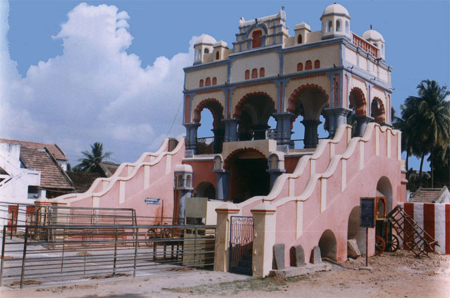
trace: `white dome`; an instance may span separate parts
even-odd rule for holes
[[[206,34],[202,34],[195,43],[196,44],[211,44],[211,45],[217,42],[212,36]]]
[[[225,42],[221,40],[218,42],[214,43],[214,45],[212,46],[217,47],[228,47],[228,44]]]
[[[372,30],[367,30],[362,36],[362,38],[367,40],[370,41],[383,41],[384,43],[384,39],[383,37],[380,33],[376,31],[371,29]]]
[[[322,15],[321,19],[325,16],[335,14],[340,15],[344,15],[350,18],[350,16],[348,11],[346,8],[339,4],[334,3],[334,4],[329,5],[324,11]]]

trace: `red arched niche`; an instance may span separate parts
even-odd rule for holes
[[[351,91],[349,97],[349,105],[350,109],[355,109],[355,111],[356,115],[360,116],[362,115],[366,115],[367,108],[365,107],[367,106],[366,101],[364,94],[362,90],[356,87],[354,87]]]
[[[383,103],[380,98],[375,97],[372,102],[372,106],[371,104],[372,111],[371,116],[375,118],[375,122],[381,123],[382,122],[386,122],[385,108]]]
[[[213,123],[213,127],[216,128],[220,127],[222,125],[221,121],[223,118],[223,113],[224,109],[220,102],[217,99],[213,98],[208,98],[199,103],[199,104],[194,111],[194,117],[193,121],[197,123],[200,123],[201,119],[201,113],[205,107],[206,108],[212,113],[214,121]]]
[[[314,84],[307,84],[301,86],[294,90],[294,91],[289,98],[288,103],[288,107],[287,111],[290,112],[295,113],[296,107],[296,102],[297,100],[304,91],[314,89],[319,90],[326,96],[327,102],[329,98],[329,96],[326,92],[321,86]]]
[[[235,108],[235,112],[233,116],[235,118],[240,118],[242,111],[242,109],[248,99],[255,96],[264,96],[270,99],[274,106],[274,110],[276,111],[276,104],[275,102],[267,93],[263,92],[254,92],[252,93],[247,93],[238,103]]]

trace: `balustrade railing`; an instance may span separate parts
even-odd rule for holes
[[[378,48],[366,41],[360,37],[354,34],[353,35],[353,44],[359,47],[363,50],[367,52],[377,58],[379,57],[379,52]]]

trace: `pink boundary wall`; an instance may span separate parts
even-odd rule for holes
[[[321,140],[313,156],[303,156],[299,161],[293,174],[282,174],[277,180],[270,194],[266,196],[254,197],[242,203],[235,205],[239,210],[240,215],[248,216],[252,215],[252,211],[262,208],[275,210],[276,222],[275,243],[285,243],[285,266],[290,267],[290,247],[301,244],[305,253],[305,261],[309,262],[312,249],[318,245],[321,238],[325,231],[331,231],[336,241],[336,261],[343,261],[347,259],[347,238],[350,215],[356,206],[359,210],[360,197],[375,197],[379,182],[382,181],[391,192],[390,209],[399,202],[404,202],[406,198],[406,181],[402,172],[401,149],[401,132],[372,122],[367,128],[363,137],[351,138],[351,127],[347,125],[340,126],[333,140]],[[374,243],[375,229],[369,229],[369,255],[373,255],[375,250]]]
[[[174,191],[173,187],[174,173],[175,166],[182,163],[185,151],[185,143],[183,137],[177,145],[175,149],[169,152],[169,139],[165,139],[159,150],[155,153],[145,153],[134,163],[125,163],[121,164],[113,176],[108,178],[97,178],[87,192],[80,194],[68,194],[49,201],[53,204],[64,204],[74,207],[96,207],[119,208],[135,208],[137,216],[160,217],[173,217],[174,199]],[[147,205],[144,200],[147,198],[161,198],[161,205]]]
[[[400,203],[399,205],[403,207],[406,213],[412,217],[417,223],[420,226],[432,237],[439,242],[439,246],[435,246],[435,251],[442,254],[450,254],[450,204],[442,204],[438,203],[434,204],[430,203]]]

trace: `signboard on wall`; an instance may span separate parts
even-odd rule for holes
[[[361,225],[362,227],[373,228],[375,224],[375,198],[361,198],[360,204],[361,210]]]
[[[146,204],[156,205],[160,205],[160,200],[162,199],[158,198],[146,198],[145,201]]]

